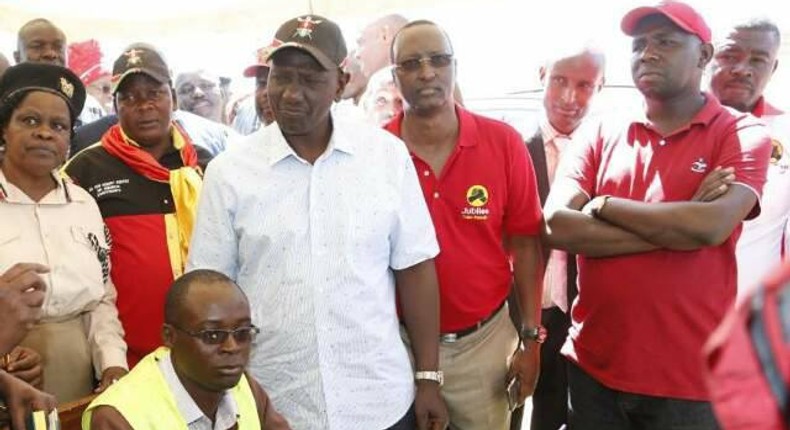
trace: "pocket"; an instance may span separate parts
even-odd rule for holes
[[[15,229],[11,229],[7,230],[0,229],[0,249],[2,249],[7,245],[11,246],[20,239],[21,235],[19,231]]]

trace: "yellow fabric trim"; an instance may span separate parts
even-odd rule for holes
[[[198,200],[202,187],[202,179],[196,170],[190,167],[183,167],[179,169],[170,171],[170,186],[174,201],[176,213],[178,238],[180,250],[181,272],[183,272],[183,265],[186,261],[193,229],[195,224]]]
[[[183,274],[186,254],[182,255],[179,224],[176,213],[164,214],[166,241],[173,278],[174,280]]]

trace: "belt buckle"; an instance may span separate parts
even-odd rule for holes
[[[458,339],[458,337],[456,333],[448,333],[446,334],[441,334],[440,337],[440,342],[445,343],[455,343]]]

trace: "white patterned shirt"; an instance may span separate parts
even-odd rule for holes
[[[205,415],[188,392],[179,379],[172,363],[172,357],[169,352],[158,361],[159,368],[175,400],[177,408],[187,424],[188,430],[226,430],[231,428],[237,423],[238,417],[238,410],[237,405],[229,391],[225,392],[220,400],[215,416],[213,426],[211,419]]]
[[[213,160],[207,168],[187,267],[216,269],[236,280],[250,299],[254,323],[261,328],[249,368],[270,394],[273,403],[295,430],[324,429],[360,430],[381,429],[394,425],[407,411],[414,400],[413,374],[407,353],[399,334],[393,270],[405,269],[436,256],[439,247],[411,159],[403,142],[376,126],[334,118],[334,130],[327,149],[312,165],[298,156],[288,144],[276,124],[255,132]]]

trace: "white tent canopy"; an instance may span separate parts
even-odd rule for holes
[[[255,49],[269,43],[278,25],[297,15],[311,12],[329,17],[340,24],[351,49],[365,24],[386,13],[400,13],[410,19],[427,18],[439,23],[450,33],[459,63],[459,81],[466,96],[489,95],[539,86],[537,70],[544,56],[557,44],[572,38],[594,39],[608,55],[607,77],[608,83],[627,84],[631,82],[628,63],[630,52],[629,40],[619,30],[619,18],[629,9],[638,4],[635,0],[609,0],[605,2],[592,2],[585,0],[553,0],[542,2],[515,0],[232,0],[198,2],[187,0],[0,0],[0,50],[10,57],[15,48],[17,30],[24,22],[37,17],[48,18],[63,29],[70,42],[96,38],[103,46],[105,67],[109,67],[125,45],[139,41],[152,43],[163,51],[175,71],[204,67],[233,79],[236,84],[252,84],[241,77],[241,71],[252,61]],[[776,20],[780,28],[790,29],[790,15],[781,14],[780,0],[750,0],[748,7],[724,7],[719,0],[687,0],[706,17],[714,31],[738,16],[751,15],[766,15]],[[790,89],[790,76],[785,68],[790,62],[785,60],[790,54],[785,36],[779,69],[768,91]]]

